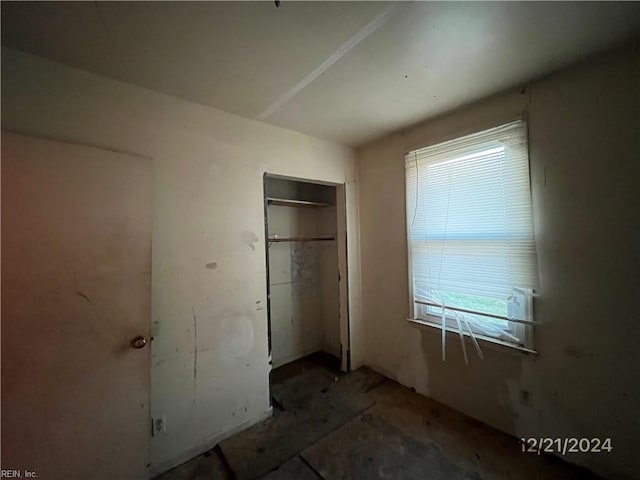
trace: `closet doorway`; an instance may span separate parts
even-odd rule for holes
[[[335,358],[343,373],[350,370],[347,270],[347,250],[345,192],[345,186],[264,174],[264,192],[269,348],[272,369],[321,351]]]

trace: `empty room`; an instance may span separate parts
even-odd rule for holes
[[[49,480],[384,480],[640,480],[640,132],[640,2],[581,2],[261,1],[215,2],[1,1],[1,477]]]

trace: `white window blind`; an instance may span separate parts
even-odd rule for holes
[[[529,173],[526,122],[516,121],[499,127],[410,152],[405,156],[406,170],[407,219],[414,317],[431,316],[442,317],[443,333],[447,317],[454,326],[487,336],[523,345],[525,333],[521,326],[532,320],[526,298],[537,286],[538,279]]]

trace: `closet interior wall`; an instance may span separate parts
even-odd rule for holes
[[[317,351],[324,351],[340,359],[341,349],[340,340],[339,295],[336,202],[336,187],[270,177],[266,176],[265,184],[267,208],[267,219],[271,339],[273,369]]]

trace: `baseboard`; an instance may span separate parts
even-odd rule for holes
[[[413,387],[405,385],[398,380],[394,372],[392,372],[384,368],[373,364],[369,363],[367,364],[363,364],[359,366],[364,366],[381,375],[402,385],[408,388],[412,388]]]
[[[199,444],[175,456],[156,465],[152,465],[149,470],[149,478],[153,478],[206,452],[222,441],[249,427],[266,419],[272,416],[273,410],[271,406],[269,409],[259,415],[237,425],[228,430],[208,438]]]

